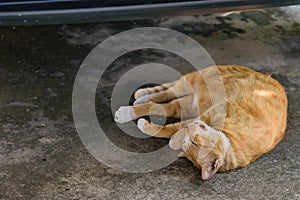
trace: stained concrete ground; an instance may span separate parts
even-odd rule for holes
[[[299,7],[288,7],[279,9],[269,9],[234,13],[229,15],[219,14],[200,16],[176,17],[134,21],[91,24],[26,27],[0,27],[0,108],[0,199],[300,199],[300,172],[299,167],[300,149],[299,124],[300,73],[299,69],[300,57],[300,22]],[[289,97],[288,126],[284,140],[274,149],[246,168],[215,175],[210,181],[201,181],[200,172],[188,160],[181,158],[167,167],[150,173],[134,174],[119,171],[106,166],[98,161],[87,151],[76,132],[72,116],[72,90],[76,74],[83,60],[94,47],[102,41],[112,35],[128,29],[149,26],[170,28],[186,34],[196,40],[206,49],[217,64],[240,64],[271,74],[283,84]],[[110,97],[115,81],[132,66],[160,58],[164,63],[179,68],[183,74],[186,70],[181,58],[168,54],[144,51],[132,53],[118,60],[107,71],[97,92],[96,108],[99,121],[106,130],[111,139],[119,145],[133,151],[157,149],[168,141],[157,139],[135,139],[123,137],[123,132],[115,125],[110,109]]]

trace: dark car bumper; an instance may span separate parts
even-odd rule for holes
[[[300,4],[300,0],[260,0],[200,0],[196,1],[170,0],[154,0],[150,1],[140,0],[72,0],[16,0],[14,1],[0,1],[0,25],[4,26],[9,25],[34,25],[53,24],[76,23],[84,23],[110,21],[122,20],[141,19],[174,15],[191,15],[208,13],[225,12],[239,10],[244,10],[292,5]]]

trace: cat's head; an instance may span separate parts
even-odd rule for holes
[[[229,140],[223,133],[212,128],[202,121],[198,120],[191,123],[185,128],[183,130],[185,131],[178,131],[171,139],[169,144],[171,148],[177,150],[181,149],[184,151],[184,155],[190,160],[199,168],[201,168],[202,174],[202,179],[207,180],[211,178],[220,168],[224,164],[226,155],[229,150],[230,146]]]

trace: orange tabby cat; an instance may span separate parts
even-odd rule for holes
[[[262,155],[274,148],[277,143],[283,138],[286,127],[287,109],[287,96],[281,84],[269,76],[242,66],[230,66],[211,66],[200,71],[185,75],[177,81],[159,86],[136,90],[134,106],[122,106],[115,114],[115,122],[122,123],[139,118],[138,127],[143,132],[156,137],[171,138],[169,145],[174,150],[182,149],[186,157],[194,163],[196,167],[202,169],[202,180],[208,180],[218,171],[225,171],[243,167],[254,161]],[[165,115],[169,117],[182,118],[181,122],[161,126],[151,123],[140,117],[147,115]]]

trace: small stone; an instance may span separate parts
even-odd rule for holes
[[[58,77],[63,77],[65,74],[62,72],[57,72],[52,74],[51,75],[51,76]]]
[[[293,92],[294,90],[295,92],[296,88],[292,87],[288,89]]]
[[[120,175],[123,173],[120,171],[115,169],[109,168],[111,169],[107,169],[107,172],[110,174],[116,175]]]
[[[69,180],[63,177],[59,179],[61,180],[60,181],[63,183],[69,183]]]
[[[53,89],[51,88],[47,88],[47,92],[51,93],[52,91],[53,93]]]

